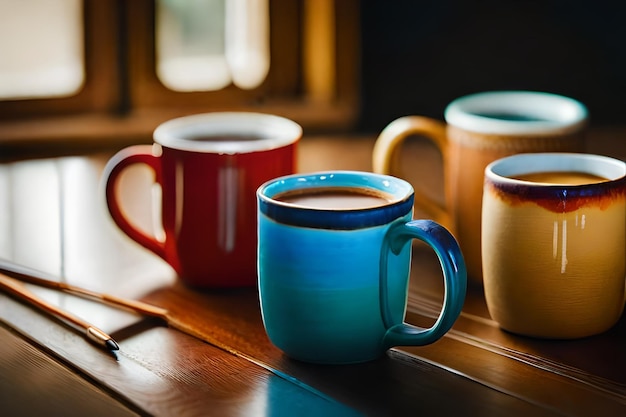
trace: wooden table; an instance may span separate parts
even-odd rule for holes
[[[289,359],[268,341],[262,326],[256,289],[198,292],[180,284],[169,266],[125,237],[112,222],[105,208],[100,173],[110,153],[0,163],[0,257],[61,277],[68,283],[102,292],[138,299],[169,309],[172,315],[200,336],[195,337],[133,314],[48,290],[29,287],[39,295],[111,333],[121,346],[118,354],[110,354],[86,341],[81,335],[7,295],[0,293],[0,413],[4,416],[22,415],[97,416],[155,415],[170,416],[203,415],[230,416],[475,415],[540,416],[547,415],[626,416],[626,317],[604,335],[573,341],[553,341],[525,338],[504,332],[489,318],[481,288],[470,288],[462,314],[452,330],[440,341],[424,347],[390,349],[383,358],[369,363],[343,366],[324,366],[302,363]],[[303,139],[299,153],[299,170],[348,169],[369,170],[374,137],[344,138],[312,138]],[[442,294],[439,265],[434,255],[421,244],[415,244],[407,321],[419,325],[430,325],[440,309]],[[146,230],[152,226],[150,172],[139,168],[125,176],[122,192],[129,212]],[[417,188],[424,187],[440,197],[440,162],[433,147],[418,140],[408,143],[404,158],[419,152],[428,155],[421,171],[413,171]],[[626,153],[625,139],[609,132],[596,132],[588,150],[624,158]]]

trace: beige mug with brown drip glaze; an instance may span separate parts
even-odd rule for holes
[[[584,129],[587,123],[587,111],[584,105],[573,99],[553,94],[527,91],[496,91],[469,95],[457,99],[448,105],[444,113],[445,122],[419,116],[407,116],[395,120],[382,131],[376,142],[373,153],[373,172],[405,177],[406,167],[400,167],[398,155],[406,138],[413,136],[422,136],[431,140],[441,152],[443,159],[445,204],[443,205],[419,192],[419,187],[415,186],[415,205],[433,219],[449,228],[458,240],[467,263],[469,281],[478,284],[482,283],[480,240],[481,206],[484,168],[492,161],[512,154],[534,152],[584,152]],[[418,162],[421,155],[415,155],[414,159]]]
[[[618,321],[624,308],[626,265],[626,164],[622,161],[607,157],[587,154],[537,153],[511,156],[491,163],[485,171],[482,217],[482,247],[484,288],[487,305],[492,318],[508,331],[533,337],[567,339],[589,336],[606,331]]]

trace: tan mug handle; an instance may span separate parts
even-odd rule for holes
[[[397,160],[398,152],[404,140],[408,137],[414,135],[419,135],[432,141],[441,153],[445,167],[447,156],[447,150],[448,142],[445,123],[431,118],[420,116],[405,116],[395,120],[383,129],[376,141],[373,151],[373,169],[375,173],[400,176]],[[423,210],[437,222],[451,228],[450,216],[446,208],[436,201],[415,189],[415,206]]]

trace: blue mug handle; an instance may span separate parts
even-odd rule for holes
[[[384,240],[381,255],[380,274],[381,298],[380,302],[383,321],[387,331],[383,341],[387,348],[395,346],[426,345],[438,340],[450,329],[460,314],[464,303],[467,285],[467,275],[465,262],[457,241],[446,228],[431,220],[414,220],[407,223],[397,223],[390,228]],[[444,299],[441,313],[432,327],[425,329],[405,323],[395,323],[390,308],[387,280],[387,268],[389,252],[398,254],[406,243],[413,239],[418,239],[429,245],[435,252],[441,263],[444,281]]]

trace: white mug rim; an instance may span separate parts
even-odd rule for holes
[[[445,109],[444,118],[448,124],[465,130],[486,134],[519,135],[562,134],[571,133],[579,130],[587,124],[588,112],[586,107],[575,99],[551,93],[532,91],[512,91],[491,91],[472,94],[458,98],[450,103]],[[538,120],[527,121],[505,120],[484,115],[497,112],[516,113],[538,118]]]
[[[250,112],[214,112],[197,114],[175,118],[160,124],[153,132],[153,140],[161,146],[185,151],[224,154],[236,154],[266,151],[287,146],[296,142],[302,137],[302,127],[294,121],[280,116],[262,113]],[[204,136],[219,136],[222,135],[259,136],[260,139],[236,141],[228,141],[194,140],[193,137]]]
[[[605,178],[610,182],[620,180],[626,176],[626,163],[618,159],[602,155],[582,153],[568,153],[548,152],[546,153],[523,153],[502,158],[492,162],[485,169],[485,177],[491,181],[497,183],[522,184],[540,187],[558,186],[562,187],[567,184],[542,183],[522,180],[510,177],[542,172],[580,172]],[[580,185],[593,185],[594,183]]]

